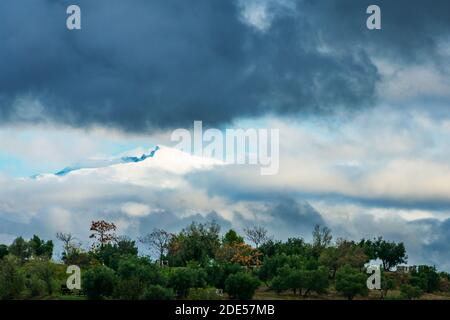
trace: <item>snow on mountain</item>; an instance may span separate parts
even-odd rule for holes
[[[90,178],[101,179],[105,181],[111,181],[135,184],[140,185],[149,185],[156,184],[169,187],[174,184],[173,176],[185,174],[197,170],[207,170],[217,166],[223,165],[224,163],[215,159],[195,156],[170,147],[162,146],[157,146],[146,153],[139,155],[130,155],[122,156],[106,159],[96,159],[89,161],[83,166],[81,165],[69,167],[52,174],[42,174],[32,177],[39,180],[46,179],[56,179],[63,180],[73,178]],[[168,176],[173,177],[168,180]]]

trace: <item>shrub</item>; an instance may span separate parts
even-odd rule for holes
[[[259,280],[247,273],[243,272],[238,272],[240,273],[233,274],[228,277],[225,282],[225,290],[229,295],[231,299],[247,300],[252,298],[256,289],[258,288],[259,284]]]
[[[420,298],[422,296],[423,292],[419,287],[417,287],[409,285],[403,285],[400,287],[401,293],[401,297],[404,299],[411,300]]]
[[[205,270],[207,274],[207,284],[213,287],[221,289],[225,289],[225,281],[230,274],[234,274],[242,270],[242,266],[235,264],[230,264],[215,264],[208,266]]]
[[[33,298],[41,297],[47,294],[47,286],[45,282],[41,279],[35,276],[31,276],[27,281],[27,287],[29,291],[29,295],[32,299]]]
[[[19,263],[18,258],[8,255],[0,262],[0,299],[5,300],[17,299],[20,298],[25,288],[25,278],[23,274],[19,271]]]
[[[182,267],[174,269],[169,275],[168,286],[172,288],[177,291],[178,296],[183,298],[187,297],[190,288],[200,288],[206,286],[206,280],[207,276],[205,271],[202,269],[195,269]]]
[[[117,280],[116,284],[115,284],[113,296],[117,299],[128,300],[136,300],[140,298],[143,293],[145,289],[146,284],[137,278],[133,278],[129,279],[121,279]]]
[[[141,297],[142,300],[169,300],[173,299],[174,295],[173,290],[169,288],[165,288],[159,285],[151,285],[145,289]]]
[[[420,288],[422,291],[430,293],[439,290],[439,285],[440,277],[438,273],[436,272],[436,268],[430,266],[422,265],[417,272],[412,273],[412,276],[410,282],[411,285]]]
[[[367,295],[368,291],[366,283],[366,275],[362,273],[357,269],[352,268],[348,266],[344,266],[336,272],[336,290],[346,297],[351,300],[357,295]]]
[[[0,244],[0,260],[1,260],[10,253],[9,252],[8,246],[4,245],[5,244]]]
[[[48,261],[39,259],[40,260],[34,260],[27,262],[24,268],[28,278],[27,287],[32,291],[39,291],[38,287],[43,283],[45,286],[44,291],[39,294],[32,296],[39,296],[47,294],[52,295],[56,287],[56,282],[55,277],[56,271],[55,264]],[[32,290],[31,286],[34,286],[34,289]]]
[[[147,259],[135,257],[124,257],[118,264],[117,274],[120,279],[118,282],[114,292],[114,297],[121,299],[131,300],[135,300],[142,296],[143,292],[149,284],[156,285],[166,285],[166,280],[161,273],[159,268],[154,264],[150,263]]]
[[[83,288],[87,295],[89,299],[101,299],[106,298],[111,296],[114,290],[114,287],[117,281],[116,275],[113,270],[107,267],[103,266],[98,266],[86,271],[83,277]]]
[[[285,278],[282,276],[277,276],[273,278],[271,283],[270,285],[270,289],[276,291],[274,292],[280,293],[284,291],[289,289],[288,285]]]
[[[326,293],[327,289],[329,285],[328,274],[328,270],[324,267],[320,267],[316,270],[313,270],[308,272],[307,277],[306,291],[305,295],[306,295],[311,291],[316,292],[314,293],[321,294]]]
[[[224,298],[218,293],[216,288],[194,288],[189,290],[189,293],[187,299],[192,300],[220,300]]]

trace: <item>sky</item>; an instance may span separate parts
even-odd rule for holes
[[[30,238],[34,233],[53,240],[57,231],[71,232],[88,245],[89,222],[97,218],[116,221],[120,233],[135,238],[157,227],[177,232],[192,221],[218,221],[223,229],[265,225],[276,238],[299,236],[309,239],[315,223],[330,226],[335,238],[357,239],[379,236],[406,243],[410,264],[431,264],[450,272],[450,1],[375,0],[232,0],[228,1],[134,0],[61,1],[3,0],[0,4],[0,228],[0,242],[8,243],[19,234]],[[280,133],[280,169],[278,175],[260,176],[258,167],[224,164],[174,151],[170,135],[177,128],[191,129],[195,120],[201,120],[206,128],[277,128]],[[146,154],[157,145],[164,146],[154,157],[138,164],[91,165],[124,156]],[[66,8],[70,3],[81,6],[82,30],[66,29]],[[368,30],[366,8],[376,2],[382,13],[382,30]],[[61,177],[51,175],[66,167],[87,168]]]

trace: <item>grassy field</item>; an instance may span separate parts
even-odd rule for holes
[[[297,294],[295,296],[290,290],[279,294],[270,290],[266,287],[261,287],[256,292],[252,300],[346,300],[346,299],[333,290],[329,290],[327,294],[319,295],[312,294],[305,298]],[[42,300],[75,300],[73,301],[82,300],[87,300],[86,296],[72,295],[56,295],[54,296],[42,298]],[[440,293],[441,294],[434,293],[432,294],[424,294],[419,300],[450,300],[450,294]],[[367,297],[358,296],[353,300],[381,300],[381,295],[379,291],[370,291]],[[400,299],[400,290],[393,290],[388,292],[388,294],[385,300],[395,300]],[[223,299],[227,299],[227,295],[225,294]]]
[[[291,291],[287,291],[279,294],[264,287],[257,290],[253,299],[256,300],[347,300],[337,293],[334,289],[330,289],[327,294],[322,295],[318,295],[312,294],[305,298],[297,294],[295,296]],[[434,293],[432,294],[424,294],[419,300],[450,300],[450,294],[438,294]],[[381,295],[379,291],[370,291],[367,297],[356,296],[354,300],[381,300]],[[388,292],[387,297],[384,299],[387,300],[400,299],[400,290],[393,290]]]

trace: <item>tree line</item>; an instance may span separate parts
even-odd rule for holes
[[[316,226],[313,231],[311,243],[300,237],[291,238],[286,241],[274,240],[265,227],[255,226],[244,229],[242,236],[234,230],[228,230],[222,237],[218,223],[192,223],[175,234],[162,229],[156,229],[135,240],[117,234],[117,228],[114,223],[101,220],[92,222],[90,226],[90,246],[85,249],[77,238],[69,233],[59,233],[55,236],[61,243],[63,251],[60,257],[54,257],[54,242],[40,239],[36,234],[28,240],[18,236],[10,245],[0,244],[0,299],[67,299],[72,298],[91,299],[252,299],[256,293],[269,297],[288,297],[297,299],[340,297],[348,299],[361,298],[375,298],[368,293],[366,267],[370,261],[381,261],[381,288],[377,291],[376,298],[385,299],[416,299],[427,293],[435,293],[450,298],[450,274],[443,272],[438,272],[434,266],[419,266],[407,273],[395,272],[396,267],[407,262],[406,248],[403,243],[390,242],[381,237],[356,241],[341,239],[333,240],[331,230],[326,227]],[[64,288],[67,277],[66,270],[68,265],[78,265],[82,271],[82,289],[69,294]],[[156,258],[139,253],[138,243],[150,250]]]

